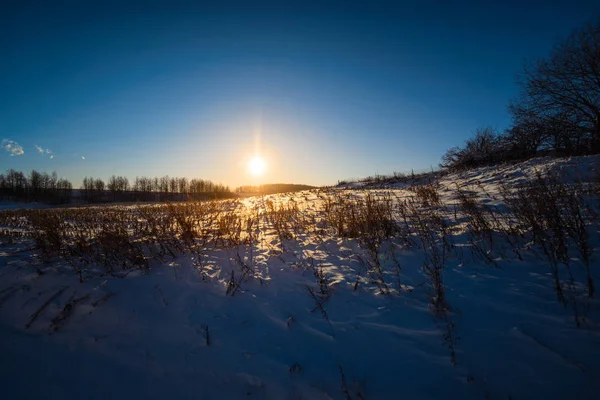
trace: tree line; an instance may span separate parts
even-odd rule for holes
[[[547,58],[526,64],[517,81],[520,91],[516,98],[509,102],[508,109],[511,116],[511,126],[502,133],[489,127],[477,129],[472,137],[461,147],[453,147],[442,156],[441,166],[450,169],[463,169],[513,160],[523,159],[545,154],[558,155],[580,155],[600,153],[600,16],[593,21],[574,31],[566,38],[556,44]]]
[[[37,201],[55,204],[70,203],[73,188],[71,182],[62,178],[58,178],[56,172],[49,174],[32,170],[28,176],[21,172],[10,169],[4,174],[0,174],[0,199],[5,200],[9,199],[19,201]]]
[[[75,195],[88,202],[141,201],[154,201],[169,200],[173,201],[190,200],[199,200],[230,197],[234,195],[228,186],[214,183],[208,180],[171,177],[167,176],[150,178],[146,177],[136,177],[132,184],[127,177],[113,175],[106,182],[99,178],[89,177],[84,177],[80,190],[74,190],[71,182],[63,178],[58,178],[56,172],[49,173],[32,170],[28,175],[10,168],[5,174],[0,174],[0,200],[31,201],[37,201],[55,204],[62,204],[71,202]]]
[[[84,177],[81,189],[83,198],[89,202],[110,201],[155,201],[168,200],[172,201],[193,200],[201,200],[211,198],[226,198],[234,195],[228,186],[201,179],[188,179],[184,177],[136,177],[132,184],[126,177],[112,175],[106,183],[100,179],[92,177]]]

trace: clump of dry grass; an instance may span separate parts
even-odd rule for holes
[[[64,218],[57,212],[46,212],[43,210],[30,210],[24,214],[30,224],[30,228],[29,233],[34,241],[36,246],[41,252],[42,256],[45,261],[50,261],[52,258],[60,255],[63,248],[64,233],[65,231]]]
[[[580,181],[563,182],[557,173],[537,171],[535,177],[526,183],[517,187],[513,190],[505,186],[503,190],[504,201],[510,208],[517,222],[517,227],[525,239],[531,241],[541,252],[550,266],[557,298],[564,305],[571,304],[577,326],[585,319],[588,305],[584,297],[592,298],[595,294],[595,287],[590,262],[592,250],[589,240],[592,226],[595,226],[596,214],[586,196],[587,191],[585,185]],[[583,266],[584,278],[579,278],[580,274],[575,268]]]
[[[434,181],[429,181],[428,183],[410,186],[408,189],[414,192],[419,202],[425,207],[438,207],[442,206],[441,199],[439,193],[439,187],[438,182]]]
[[[464,217],[464,222],[468,236],[469,248],[474,256],[481,258],[485,262],[491,264],[497,267],[496,258],[506,258],[505,246],[509,246],[510,250],[522,261],[522,257],[515,238],[519,232],[514,228],[512,218],[505,213],[502,213],[497,207],[484,204],[476,198],[476,192],[466,189],[456,184],[456,198],[458,201],[455,212],[457,214],[454,218]],[[489,203],[492,199],[491,196],[484,191],[480,190],[479,192],[484,194],[485,198]]]

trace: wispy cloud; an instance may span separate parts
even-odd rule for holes
[[[52,151],[49,149],[45,149],[38,145],[35,145],[36,150],[41,154],[44,155],[51,155],[50,158],[51,159],[53,159]]]
[[[3,139],[1,143],[0,148],[2,148],[9,152],[11,156],[18,156],[24,154],[24,152],[23,147],[16,142],[11,140],[5,139]]]

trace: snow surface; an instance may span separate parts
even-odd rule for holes
[[[6,200],[2,200],[0,203],[0,210],[5,210],[28,209],[36,209],[49,208],[52,206],[41,203],[35,202],[18,202]]]
[[[422,252],[395,244],[401,271],[390,297],[383,294],[364,277],[354,291],[365,250],[356,239],[341,238],[324,229],[322,235],[300,233],[280,244],[274,230],[264,221],[259,244],[229,248],[213,248],[204,253],[202,274],[198,269],[198,260],[186,253],[162,262],[153,260],[149,274],[134,271],[123,277],[97,274],[82,283],[65,261],[42,262],[29,242],[0,239],[0,387],[4,398],[174,398],[234,399],[239,398],[284,399],[442,399],[600,398],[600,314],[597,300],[592,301],[587,324],[577,329],[571,310],[558,304],[547,264],[533,253],[521,259],[496,259],[496,267],[471,256],[449,258],[443,275],[458,337],[454,366],[441,324],[430,308],[422,266],[424,258]],[[444,176],[440,182],[444,203],[452,203],[451,186],[473,184],[482,200],[493,201],[499,179],[512,184],[523,181],[538,167],[590,174],[597,168],[598,157],[584,157],[575,159],[539,159],[512,166],[488,168]],[[314,191],[243,199],[246,207],[263,206],[268,199],[283,204],[294,201],[307,213],[322,207],[322,193]],[[260,271],[259,278],[244,282],[234,296],[226,295],[226,284],[238,253]],[[332,293],[325,305],[328,322],[315,306],[307,287],[318,287],[310,265],[318,265],[325,271]],[[408,196],[404,183],[376,189],[336,189],[351,196],[391,192],[398,196]],[[593,254],[594,275],[598,279],[598,259]],[[65,319],[65,304],[75,304]],[[456,233],[456,244],[460,244],[464,234]]]

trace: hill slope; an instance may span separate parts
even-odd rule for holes
[[[136,206],[42,210],[7,211],[0,213],[0,378],[6,398],[98,398],[115,397],[352,399],[405,398],[592,398],[600,391],[600,332],[597,293],[590,297],[590,280],[598,282],[598,227],[596,186],[592,185],[598,157],[563,159],[537,159],[521,164],[448,175],[431,182],[396,183],[377,188],[356,187],[305,191],[290,195],[162,206]],[[559,178],[536,179],[535,170],[564,172]]]

